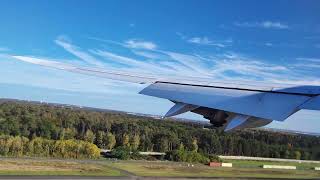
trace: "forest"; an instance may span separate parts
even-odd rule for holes
[[[121,112],[104,111],[84,108],[80,108],[73,106],[57,105],[22,101],[2,100],[0,104],[0,156],[36,156],[51,157],[74,158],[99,158],[99,149],[114,150],[113,155],[122,159],[132,158],[136,154],[133,152],[144,151],[167,152],[165,159],[177,161],[193,161],[204,162],[216,155],[230,155],[264,157],[285,158],[313,160],[320,160],[320,137],[282,132],[276,132],[258,129],[242,130],[229,133],[225,133],[219,130],[205,128],[199,124],[177,121],[173,119],[164,120],[160,120],[150,117],[134,115]]]

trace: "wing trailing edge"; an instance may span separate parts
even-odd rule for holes
[[[320,110],[320,95],[317,96],[312,98],[301,106],[300,108],[302,109],[315,110]]]

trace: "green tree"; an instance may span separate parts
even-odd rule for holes
[[[106,146],[106,145],[104,141],[104,137],[106,136],[105,132],[101,131],[98,131],[96,134],[96,140],[95,144],[100,148],[105,148]]]
[[[91,130],[87,130],[84,137],[84,140],[88,142],[93,143],[95,139],[95,135],[94,134]]]
[[[127,146],[120,146],[116,148],[112,151],[112,156],[114,156],[114,157],[119,159],[126,160],[130,158],[130,148]]]
[[[104,143],[106,146],[106,148],[110,150],[113,149],[116,144],[116,140],[115,136],[111,133],[107,133],[104,137]]]
[[[75,128],[64,128],[62,129],[60,134],[61,134],[59,139],[64,140],[73,139],[76,135],[77,132],[76,132]]]
[[[80,143],[79,147],[76,148],[78,149],[84,149],[79,151],[81,152],[82,151],[85,158],[96,159],[98,159],[100,156],[100,150],[95,144],[84,142]]]
[[[289,150],[285,150],[284,154],[284,158],[287,159],[291,158],[290,157],[290,151]]]
[[[183,144],[181,143],[179,146],[178,150],[177,151],[177,161],[182,161],[182,162],[186,161],[187,157],[187,154]]]
[[[300,160],[301,159],[301,155],[300,151],[295,151],[294,153],[295,159]]]
[[[15,137],[11,137],[9,138],[13,140],[11,140],[11,145],[9,150],[11,155],[14,156],[15,156],[19,157],[23,155],[23,142],[21,138],[22,137],[16,136]]]
[[[133,136],[130,143],[131,147],[133,150],[137,150],[140,144],[140,136],[137,134]]]
[[[197,152],[198,150],[198,144],[196,143],[198,143],[197,139],[194,138],[192,141],[192,147],[191,151]]]
[[[0,138],[0,154],[3,156],[7,156],[9,154],[10,148],[10,142],[9,144],[8,139],[11,137],[6,135],[1,135]]]
[[[100,147],[111,149],[117,146],[125,146],[130,147],[134,154],[137,150],[146,151],[155,151],[168,152],[171,159],[180,159],[191,162],[206,154],[246,155],[264,157],[279,157],[279,151],[281,157],[290,158],[295,158],[299,157],[295,151],[300,151],[300,159],[307,159],[320,160],[320,137],[273,132],[268,132],[261,130],[245,130],[228,133],[224,133],[218,130],[212,129],[204,129],[199,125],[191,123],[179,122],[173,120],[165,121],[159,121],[149,117],[145,117],[116,112],[100,112],[92,110],[55,105],[49,105],[16,101],[11,101],[1,100],[0,105],[0,150],[0,156],[29,156],[79,158],[89,158],[94,157],[87,154],[87,146],[93,142]],[[182,154],[179,149],[180,142],[184,144],[184,150]],[[108,134],[103,135],[101,132],[112,132],[112,135]],[[89,142],[81,141],[86,139]],[[135,158],[140,158],[138,154]]]
[[[222,160],[219,156],[215,155],[209,155],[209,158],[210,162],[222,162]]]
[[[310,154],[309,152],[305,151],[304,151],[302,155],[302,159],[307,160],[309,160],[311,155]]]
[[[128,134],[124,133],[126,134],[123,134],[122,139],[122,146],[126,146],[129,147],[130,146],[129,142],[130,138]]]

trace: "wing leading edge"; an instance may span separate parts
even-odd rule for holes
[[[83,74],[136,83],[149,83],[151,84],[139,93],[142,94],[167,99],[175,103],[175,104],[168,112],[165,117],[177,115],[189,111],[203,115],[204,118],[209,119],[214,126],[224,128],[226,131],[236,129],[263,126],[273,121],[271,120],[282,121],[301,109],[320,110],[320,86],[305,86],[257,83],[243,82],[214,82],[208,79],[183,77],[167,78],[154,75],[146,75],[134,73],[128,73],[111,70],[108,71],[100,69],[83,67],[79,67],[72,65],[58,62],[20,56],[15,56],[16,59],[26,62],[67,71]]]

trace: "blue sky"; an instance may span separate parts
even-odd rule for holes
[[[52,60],[67,63],[104,69],[116,69],[134,72],[186,76],[198,76],[221,80],[248,80],[281,83],[320,85],[320,1],[258,1],[210,1],[202,0],[174,1],[170,0],[154,1],[86,1],[82,0],[54,1],[45,0],[31,1],[2,0],[0,8],[0,88],[0,97],[73,104],[134,112],[157,114],[164,114],[172,104],[165,100],[144,96],[137,94],[146,85],[139,85],[86,76],[42,67],[19,61],[16,57],[22,58]],[[319,132],[320,120],[319,112],[309,111],[301,111],[282,123],[272,123],[270,127]],[[181,116],[199,119],[199,116],[188,114]]]

